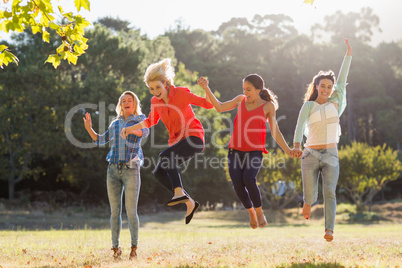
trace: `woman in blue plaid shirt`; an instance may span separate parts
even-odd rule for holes
[[[85,127],[93,140],[98,145],[103,145],[111,141],[112,143],[111,149],[106,158],[109,163],[107,171],[107,189],[111,212],[111,217],[110,219],[111,227],[112,249],[114,258],[119,258],[122,252],[119,246],[119,238],[122,225],[121,215],[123,190],[125,197],[125,205],[127,213],[129,229],[131,234],[131,251],[128,259],[135,258],[138,240],[139,219],[137,212],[137,208],[140,186],[140,167],[143,163],[143,153],[141,147],[141,138],[149,135],[149,128],[143,128],[135,131],[128,135],[127,139],[123,139],[119,134],[124,127],[128,127],[134,125],[143,121],[146,117],[142,114],[138,97],[132,91],[126,91],[120,97],[116,109],[117,117],[110,125],[106,132],[101,135],[97,134],[92,128],[91,116],[87,112],[84,119]]]

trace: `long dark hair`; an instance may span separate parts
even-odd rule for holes
[[[265,83],[263,79],[260,75],[256,74],[250,74],[243,79],[243,83],[247,81],[248,82],[252,84],[255,88],[260,90],[259,94],[261,98],[262,99],[273,103],[275,107],[275,109],[278,109],[279,105],[277,96],[269,89],[265,88]]]
[[[336,80],[334,72],[331,70],[327,71],[321,71],[316,75],[313,78],[311,83],[307,85],[307,90],[304,97],[304,102],[309,101],[314,101],[316,100],[318,96],[318,92],[317,87],[322,79],[327,79],[331,80],[334,85]]]

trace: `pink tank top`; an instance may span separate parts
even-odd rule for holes
[[[245,98],[238,108],[237,114],[234,121],[234,129],[228,147],[236,150],[243,151],[263,151],[266,155],[268,152],[265,147],[266,133],[266,122],[267,120],[263,109],[265,104],[262,105],[250,111],[248,111],[245,105]]]

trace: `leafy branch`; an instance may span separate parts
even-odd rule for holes
[[[28,28],[31,28],[33,34],[42,33],[42,41],[49,43],[50,35],[49,28],[55,31],[61,38],[62,44],[56,49],[56,53],[50,55],[45,62],[51,63],[56,69],[60,64],[62,60],[67,60],[69,64],[76,64],[78,57],[83,54],[88,47],[87,40],[84,36],[84,30],[91,23],[81,16],[72,12],[64,12],[63,7],[59,5],[57,7],[60,14],[63,19],[69,22],[66,24],[59,24],[55,22],[52,0],[28,0],[25,5],[21,4],[21,0],[14,0],[11,6],[11,11],[5,10],[0,10],[0,31],[8,33],[11,31],[22,32]],[[8,50],[6,46],[0,46],[0,67],[3,68],[3,64],[7,66],[11,62],[18,64],[18,58]],[[90,11],[90,4],[89,0],[73,0],[78,13],[83,8]],[[3,0],[5,4],[10,0]]]

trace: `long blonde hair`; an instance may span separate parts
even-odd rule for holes
[[[123,114],[122,105],[121,107],[122,98],[125,96],[123,95],[128,95],[132,96],[134,103],[134,115],[138,115],[142,114],[140,103],[140,102],[136,94],[131,91],[124,91],[119,98],[116,108],[117,117],[122,116]]]
[[[144,77],[144,82],[148,85],[149,82],[154,81],[160,81],[164,84],[166,82],[168,87],[172,85],[173,85],[173,79],[175,76],[174,68],[172,65],[171,60],[170,58],[166,58],[156,63],[150,65],[146,70]]]

